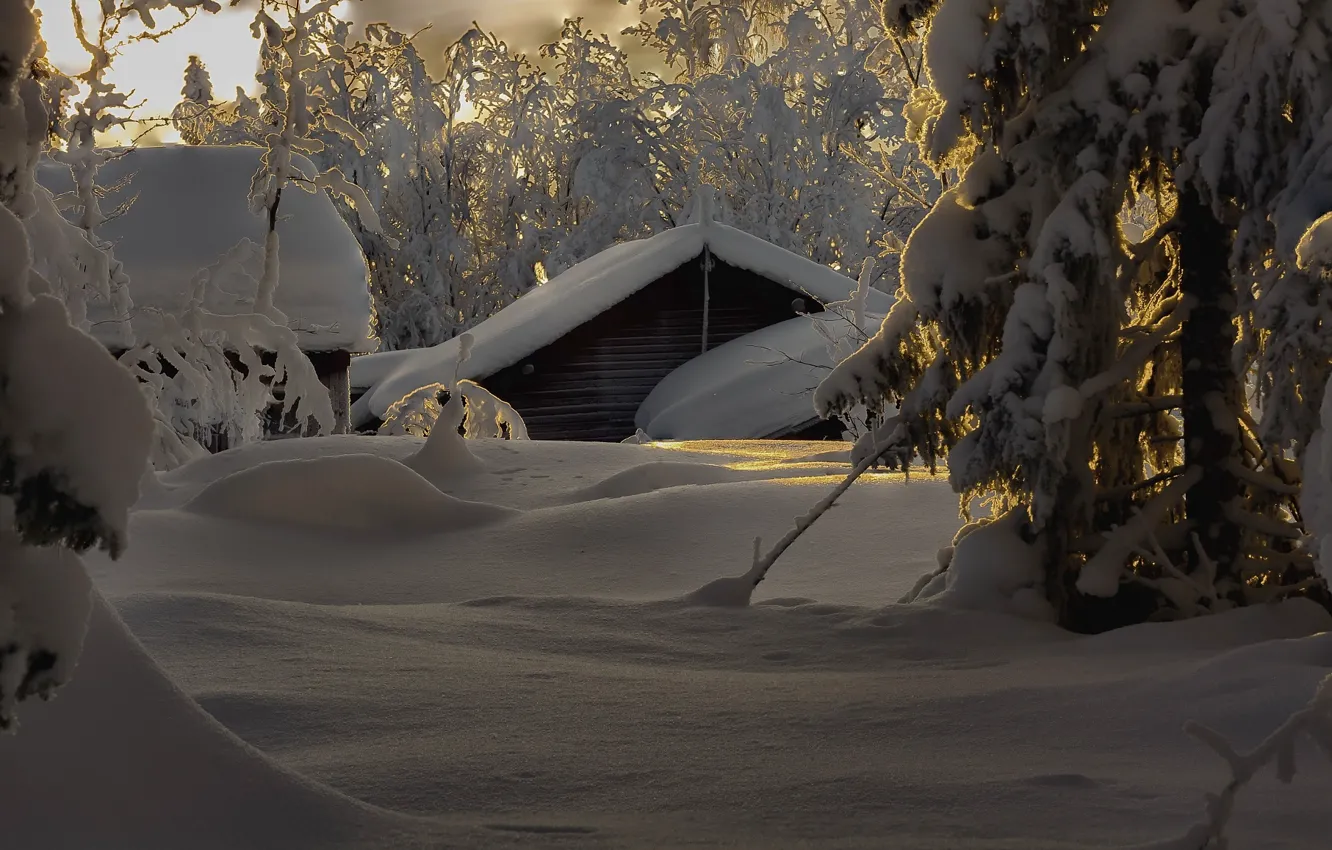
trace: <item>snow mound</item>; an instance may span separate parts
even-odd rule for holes
[[[1023,540],[1020,530],[1026,518],[1019,509],[993,521],[968,527],[957,541],[946,569],[932,578],[915,598],[946,607],[1007,614],[1040,621],[1052,621],[1055,613],[1042,593],[1042,554],[1039,548]]]
[[[130,150],[101,166],[98,183],[111,188],[102,203],[106,210],[134,199],[129,211],[102,224],[98,234],[114,244],[115,257],[127,271],[136,313],[154,309],[177,313],[193,295],[191,281],[198,270],[209,265],[244,238],[262,246],[266,223],[248,209],[248,188],[264,151],[255,147],[165,146]],[[358,242],[322,189],[313,193],[292,187],[283,194],[278,229],[281,246],[275,307],[290,318],[305,350],[372,351],[376,343],[370,334],[371,311],[367,264]],[[211,312],[227,315],[251,312],[256,283],[237,277],[211,289],[203,306]],[[107,345],[117,345],[120,327],[110,302],[99,300],[87,305],[93,335]],[[39,165],[38,180],[56,195],[74,189],[67,166],[48,161]],[[294,153],[293,166],[310,175],[315,170],[307,159]]]
[[[400,462],[370,454],[350,454],[300,460],[269,461],[229,475],[208,485],[184,507],[194,513],[241,520],[254,520],[361,531],[384,530],[422,533],[455,531],[489,524],[517,514],[513,509],[455,498],[442,492],[416,472]]]
[[[656,440],[759,439],[779,436],[820,420],[813,403],[814,390],[834,366],[827,337],[820,333],[816,321],[835,334],[842,331],[836,325],[846,322],[836,315],[797,317],[731,341],[698,356],[673,371],[658,384],[640,406],[634,424]]]
[[[825,304],[844,300],[855,282],[840,273],[739,230],[713,222],[680,226],[646,239],[616,245],[580,263],[525,294],[469,332],[476,338],[471,358],[458,373],[458,377],[480,381],[554,341],[703,253],[705,247],[724,263],[758,273],[791,289],[794,295],[807,295]],[[461,346],[457,338],[433,347],[410,352],[391,352],[355,358],[350,373],[353,388],[370,390],[353,406],[353,422],[360,424],[383,417],[389,406],[419,387],[449,379],[456,370]],[[892,297],[878,291],[869,292],[873,312],[887,312]]]
[[[684,600],[687,604],[705,607],[742,608],[749,606],[756,586],[749,574],[744,575],[721,577],[685,595]]]
[[[675,487],[710,485],[750,480],[757,476],[750,472],[706,464],[668,461],[655,461],[635,466],[617,473],[604,480],[569,494],[562,500],[566,505],[603,499],[620,499]]]
[[[221,726],[170,682],[100,595],[94,601],[83,658],[74,678],[50,703],[27,705],[18,735],[0,737],[0,800],[4,800],[4,846],[16,848],[92,848],[154,850],[249,848],[306,848],[347,846],[348,837],[375,831],[387,837],[411,828],[411,819],[367,805],[281,768]]]

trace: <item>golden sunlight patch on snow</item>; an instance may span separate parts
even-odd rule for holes
[[[732,469],[750,471],[779,471],[788,472],[809,470],[810,474],[783,476],[772,479],[772,483],[793,486],[823,485],[834,486],[845,477],[845,473],[828,471],[831,465],[849,465],[850,443],[832,443],[824,441],[762,440],[698,440],[655,442],[649,444],[656,448],[686,452],[697,455],[715,455],[717,464]],[[901,471],[872,470],[862,475],[860,481],[880,483],[904,483],[909,477]],[[924,469],[912,469],[911,478],[927,477],[930,473]],[[840,452],[841,460],[835,457]]]

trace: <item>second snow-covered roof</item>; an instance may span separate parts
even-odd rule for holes
[[[102,205],[107,210],[133,198],[127,212],[104,223],[97,232],[111,243],[130,280],[129,291],[137,309],[179,310],[189,302],[194,275],[245,238],[262,246],[267,223],[248,209],[248,192],[263,150],[255,147],[166,146],[134,149],[104,164],[97,178],[100,185],[112,187]],[[306,351],[346,350],[356,352],[373,350],[376,341],[370,335],[372,308],[366,261],[359,244],[326,194],[290,187],[283,194],[279,212],[279,280],[274,305],[286,315]],[[223,315],[250,311],[255,293],[254,282],[231,280],[228,291],[211,290],[205,295],[204,308]],[[118,323],[106,301],[93,301],[88,306],[93,336],[114,347]],[[55,194],[73,189],[69,168],[47,160],[39,169],[39,181]],[[293,161],[308,173],[314,167],[297,154]]]
[[[667,375],[641,404],[634,424],[655,440],[760,439],[779,437],[820,420],[813,403],[814,390],[836,364],[829,340],[846,335],[853,326],[841,313],[829,311],[784,321],[730,341],[691,360]],[[867,314],[864,331],[871,333],[883,316]]]
[[[622,301],[673,270],[702,255],[705,247],[722,262],[760,275],[825,304],[846,299],[856,282],[843,274],[729,226],[709,221],[673,228],[646,239],[618,244],[580,263],[525,294],[470,331],[475,342],[459,377],[480,380],[512,365]],[[389,352],[357,358],[352,362],[352,386],[369,390],[353,407],[353,419],[360,424],[383,416],[390,405],[419,387],[452,379],[459,349],[458,338],[427,349]],[[892,299],[882,292],[871,291],[868,304],[872,311],[886,312]]]

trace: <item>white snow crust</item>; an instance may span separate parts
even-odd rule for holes
[[[244,238],[263,246],[266,222],[249,210],[247,191],[263,151],[254,147],[165,146],[135,149],[101,166],[99,181],[111,189],[102,204],[108,210],[133,199],[130,209],[99,227],[99,235],[114,244],[115,257],[129,275],[134,317],[156,309],[175,313],[190,301],[195,273],[214,262]],[[376,343],[370,335],[371,304],[366,263],[358,243],[323,190],[310,193],[294,184],[285,188],[279,212],[280,262],[275,307],[287,317],[306,351],[339,350],[372,351]],[[203,308],[224,315],[251,312],[257,287],[252,279],[235,274],[208,293]],[[87,306],[93,336],[114,345],[118,326],[109,302],[98,299]],[[38,181],[56,194],[73,189],[68,167],[45,160],[38,168]],[[293,155],[294,165],[313,175],[315,169],[304,157]]]
[[[134,544],[119,562],[87,556],[97,595],[81,667],[51,703],[26,704],[18,736],[0,738],[0,786],[6,847],[285,850],[460,847],[552,850],[663,847],[865,850],[1041,850],[1134,846],[1178,835],[1202,814],[1204,793],[1224,786],[1226,768],[1180,730],[1193,718],[1247,747],[1305,704],[1332,662],[1332,616],[1303,600],[1258,607],[1179,624],[1154,624],[1090,638],[1069,635],[1013,606],[1032,578],[1025,545],[1006,521],[979,528],[958,542],[954,586],[925,604],[897,605],[957,526],[955,497],[943,481],[872,471],[785,553],[744,608],[714,607],[740,598],[713,581],[749,567],[754,535],[773,541],[847,472],[845,456],[815,455],[821,444],[759,441],[635,445],[469,440],[480,469],[441,468],[428,485],[459,499],[508,509],[485,526],[440,519],[437,528],[309,523],[301,516],[222,516],[196,510],[204,495],[319,466],[319,478],[300,495],[312,511],[410,512],[424,484],[352,487],[421,452],[419,438],[344,436],[256,443],[159,474],[129,521]],[[1328,768],[1300,743],[1300,773],[1289,787],[1264,775],[1244,791],[1229,834],[1236,848],[1316,850],[1326,847]]]
[[[529,292],[468,332],[476,339],[471,359],[461,367],[460,377],[479,381],[513,364],[627,298],[670,271],[701,255],[705,246],[722,262],[758,273],[791,289],[794,295],[808,295],[825,304],[845,299],[855,283],[849,277],[737,229],[710,222],[683,225],[648,238],[616,245],[576,265]],[[459,344],[456,338],[425,350],[388,352],[354,359],[350,378],[354,389],[369,389],[353,406],[353,421],[358,424],[383,416],[389,406],[419,387],[448,379],[454,372]],[[892,297],[873,289],[868,298],[870,311],[887,312]]]

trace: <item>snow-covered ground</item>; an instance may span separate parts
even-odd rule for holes
[[[79,676],[49,704],[24,705],[18,737],[0,739],[0,823],[4,847],[26,848],[649,848],[1113,848],[1181,834],[1227,777],[1222,764],[1179,731],[1193,717],[1250,746],[1306,701],[1332,664],[1332,619],[1311,605],[1283,604],[1181,625],[1140,627],[1083,639],[1037,623],[931,605],[895,606],[957,527],[955,499],[940,481],[871,474],[780,559],[749,609],[689,608],[679,598],[712,579],[746,570],[754,534],[774,540],[848,468],[821,443],[707,443],[640,446],[477,441],[481,469],[437,463],[424,481],[400,463],[421,445],[412,438],[333,437],[259,444],[206,458],[158,479],[132,518],[133,547],[120,563],[88,558],[100,594]],[[1332,770],[1306,757],[1290,789],[1265,776],[1241,797],[1233,831],[1237,848],[1326,848]]]

